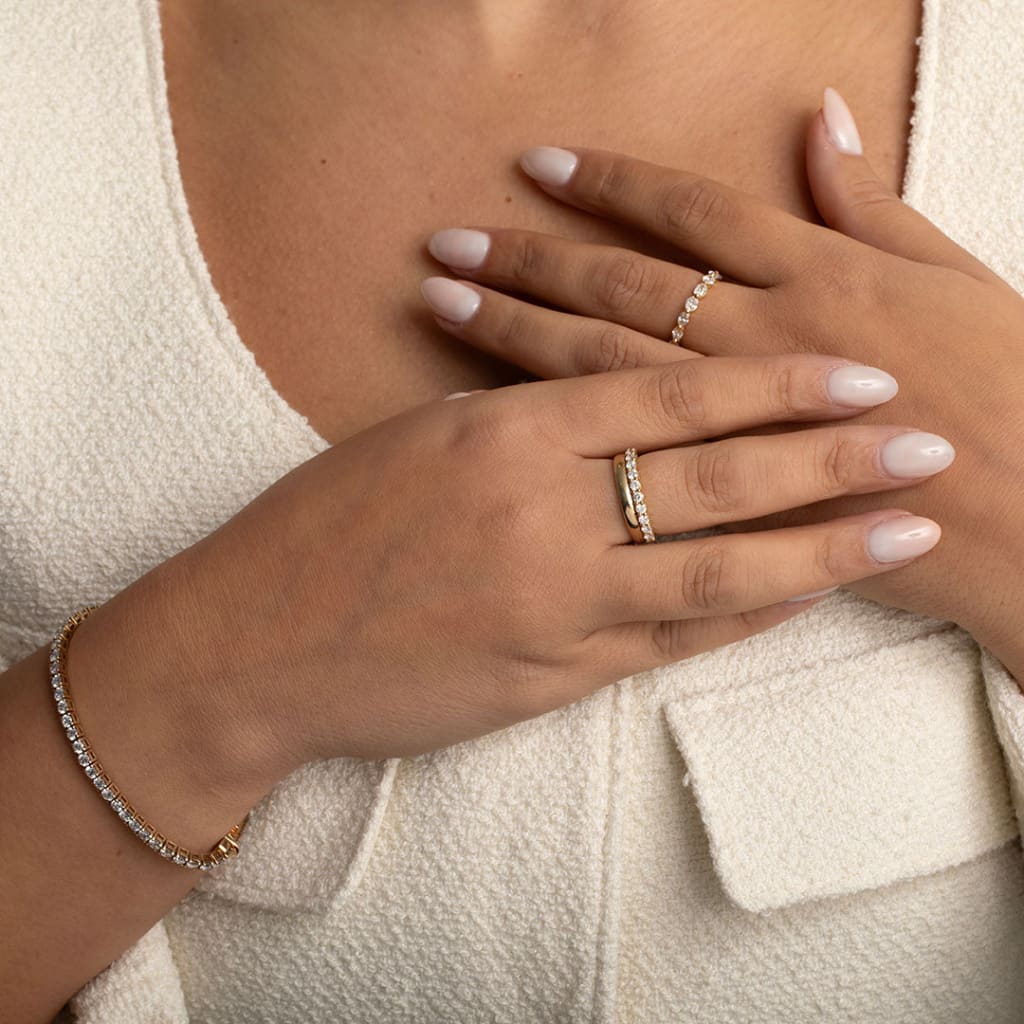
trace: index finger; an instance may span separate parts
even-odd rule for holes
[[[553,196],[587,211],[636,226],[683,249],[701,263],[718,270],[738,281],[764,287],[779,283],[807,265],[810,248],[818,240],[821,228],[744,192],[695,173],[668,168],[612,152],[587,149],[567,150],[540,146],[524,153],[520,161],[523,170]]]

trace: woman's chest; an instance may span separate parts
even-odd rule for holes
[[[869,157],[885,181],[898,192],[902,183],[916,56],[917,2],[860,4],[856,14],[832,3],[791,5],[788,11],[703,12],[674,31],[627,39],[613,60],[579,42],[560,61],[495,66],[455,53],[453,70],[442,52],[410,43],[404,67],[373,36],[333,63],[295,58],[284,75],[276,50],[245,24],[217,27],[218,46],[207,46],[212,29],[165,17],[166,61],[179,161],[190,210],[212,277],[243,339],[282,396],[332,443],[421,401],[455,390],[498,386],[522,375],[443,336],[417,296],[418,281],[441,271],[424,253],[429,233],[445,226],[516,226],[633,246],[641,241],[614,225],[592,221],[545,198],[514,169],[518,151],[535,144],[596,145],[699,171],[771,200],[805,218],[816,217],[803,174],[803,137],[826,83],[839,86],[856,114]]]

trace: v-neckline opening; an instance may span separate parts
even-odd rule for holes
[[[334,444],[322,436],[307,416],[284,398],[257,360],[253,349],[245,344],[214,283],[192,219],[181,171],[170,106],[159,0],[138,0],[145,35],[151,98],[168,201],[175,217],[181,249],[194,285],[206,310],[215,335],[256,398],[269,406],[275,418],[299,433],[314,455]],[[920,0],[918,11],[919,29],[909,124],[906,140],[901,199],[912,206],[922,191],[926,177],[937,68],[939,63],[934,54],[939,36],[938,26],[942,0]]]

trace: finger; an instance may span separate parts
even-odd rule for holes
[[[895,508],[825,522],[755,533],[723,534],[669,543],[620,546],[606,552],[601,588],[595,588],[593,613],[596,627],[622,622],[678,619],[737,613],[780,602],[790,597],[852,582],[897,568],[932,549],[942,533],[937,523]]]
[[[771,423],[843,418],[890,400],[897,393],[897,382],[882,369],[860,366],[838,357],[816,354],[788,354],[775,356],[738,356],[684,359],[663,365],[566,380],[541,382],[533,387],[531,414],[560,442],[579,455],[606,458],[631,446],[643,451],[680,445]]]
[[[969,252],[955,243],[926,217],[904,202],[881,181],[863,154],[861,140],[851,111],[838,92],[829,87],[824,90],[823,104],[810,123],[807,137],[806,158],[808,178],[815,202],[822,217],[829,226],[852,238],[895,255],[916,261],[955,269],[989,283],[1002,280]]]
[[[647,515],[655,534],[677,534],[748,520],[844,495],[891,491],[914,484],[949,467],[956,454],[945,438],[896,426],[843,425],[764,436],[750,436],[651,452],[638,458],[637,469]],[[609,544],[631,541],[613,488],[608,460],[590,460],[585,469],[592,478],[593,493],[607,496],[608,513],[602,516]]]
[[[695,173],[667,168],[610,152],[588,149],[566,150],[543,147],[527,151],[520,160],[523,170],[553,196],[595,214],[633,225],[672,243],[693,256],[698,265],[713,267],[737,281],[762,286],[774,285],[806,268],[822,229],[750,195]]]
[[[555,379],[672,362],[696,356],[675,345],[665,343],[613,323],[552,311],[477,285],[471,286],[445,278],[428,278],[421,286],[422,295],[435,314],[440,326],[455,337],[544,378]],[[470,316],[459,323],[454,318],[468,312]]]
[[[813,607],[827,595],[816,595],[808,599],[787,601],[745,612],[694,619],[626,623],[604,628],[592,634],[587,643],[600,663],[610,665],[617,678],[624,678],[642,671],[683,660],[739,641],[772,628]]]
[[[488,230],[445,229],[433,235],[428,246],[438,260],[469,279],[498,288],[533,297],[566,310],[622,325],[667,342],[686,301],[705,273],[617,247],[585,244],[535,232],[511,229]],[[702,317],[703,299],[686,326],[684,344],[718,352],[746,330],[760,329],[765,294],[760,290],[719,280],[709,291],[705,301],[714,305],[714,318]]]

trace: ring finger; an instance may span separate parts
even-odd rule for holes
[[[677,346],[666,344],[617,324],[559,312],[525,302],[478,285],[469,285],[446,278],[434,277],[423,281],[421,292],[442,327],[454,336],[540,377],[554,379],[667,363],[697,356]]]
[[[544,234],[514,229],[483,231],[449,228],[432,236],[429,246],[433,256],[467,279],[532,297],[582,315],[616,323],[667,342],[686,301],[708,268],[696,270],[621,248],[580,243]],[[704,318],[698,306],[685,330],[683,345],[696,351],[721,353],[735,349],[739,324],[755,330],[762,321],[766,293],[761,289],[719,280],[702,302],[714,302],[717,316]]]
[[[948,467],[955,456],[952,446],[940,436],[897,426],[838,425],[764,436],[747,436],[640,454],[636,464],[647,514],[655,534],[677,534],[733,522],[740,522],[844,495],[889,491],[907,487]],[[607,460],[595,459],[588,462],[593,492],[608,494],[600,524],[607,524],[607,543],[620,544],[630,541]]]

